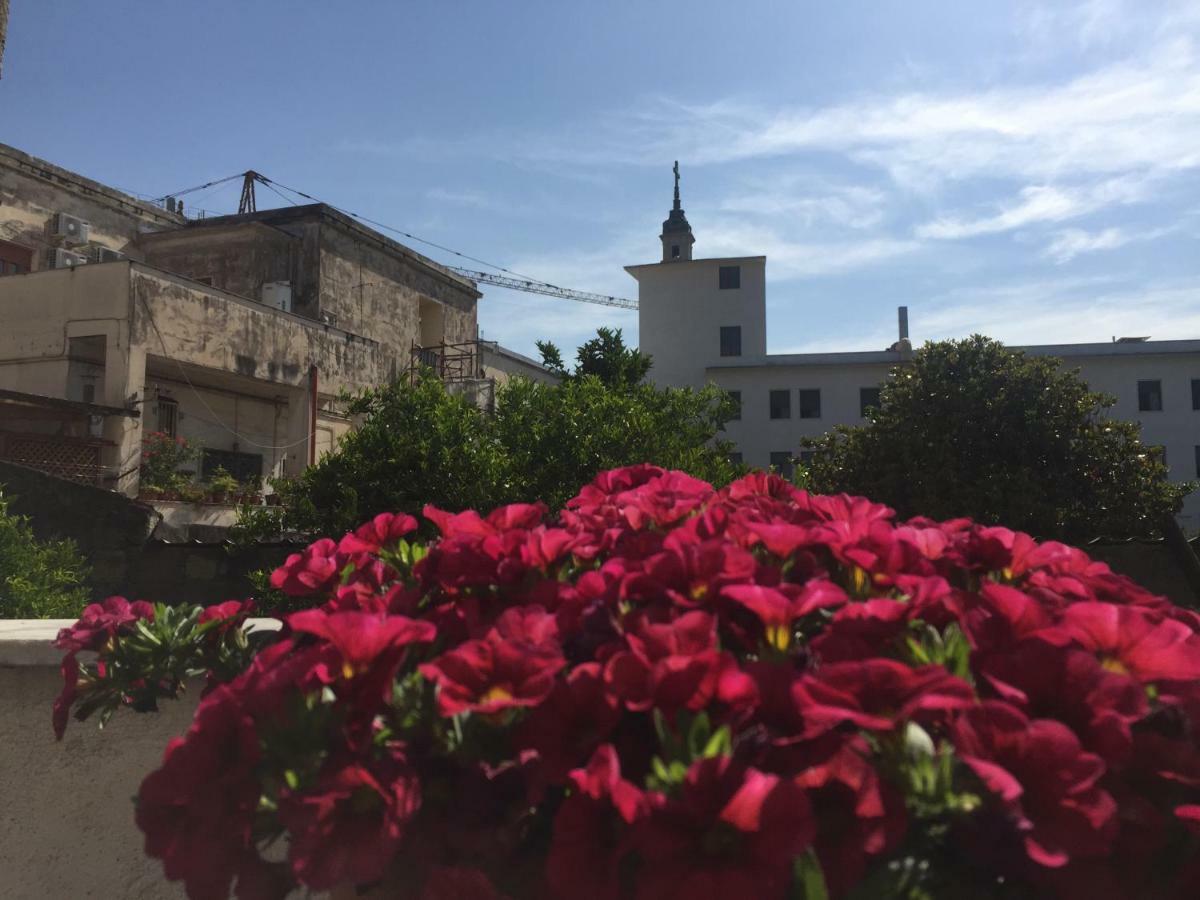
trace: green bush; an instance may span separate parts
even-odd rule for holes
[[[76,618],[88,602],[88,593],[83,584],[88,575],[88,567],[71,540],[39,542],[33,535],[26,517],[10,513],[8,501],[0,491],[0,618]]]
[[[1142,536],[1156,533],[1164,517],[1176,513],[1194,484],[1169,482],[1160,456],[1141,442],[1139,425],[1107,417],[1114,398],[1091,392],[1075,371],[1063,370],[1059,359],[1028,356],[983,336],[927,344],[882,387],[880,404],[865,427],[842,427],[806,444],[818,450],[810,464],[811,488],[820,493],[844,492],[866,496],[895,508],[902,517],[921,515],[937,519],[964,517],[1023,530],[1045,539],[1079,542],[1099,536]]]
[[[712,386],[701,391],[662,389],[640,383],[607,384],[594,375],[572,376],[559,384],[544,384],[517,378],[498,388],[494,414],[486,414],[430,376],[362,393],[349,404],[349,414],[361,417],[361,425],[343,438],[338,448],[296,479],[275,484],[283,506],[243,511],[238,528],[243,539],[255,539],[281,530],[340,535],[381,511],[419,513],[426,503],[449,510],[490,509],[506,503],[542,500],[557,510],[600,471],[643,462],[683,470],[718,486],[728,483],[746,470],[729,462],[730,446],[717,438],[733,410],[726,393]]]

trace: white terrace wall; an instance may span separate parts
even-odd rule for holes
[[[49,644],[60,629],[72,623],[65,620],[0,620],[0,799],[0,896],[8,900],[47,900],[51,898],[120,898],[124,900],[169,900],[186,896],[178,884],[164,881],[160,862],[143,855],[144,837],[134,823],[133,799],[143,777],[158,766],[168,739],[186,732],[199,694],[199,685],[181,701],[164,703],[157,715],[120,711],[102,732],[94,722],[71,722],[62,743],[55,741],[51,725],[51,706],[60,689],[59,663],[62,654]],[[272,620],[255,620],[255,624],[265,626]]]

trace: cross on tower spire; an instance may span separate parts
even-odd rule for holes
[[[692,246],[694,239],[690,225],[681,206],[679,182],[680,178],[679,164],[676,159],[673,166],[674,180],[674,197],[673,206],[666,221],[664,221],[661,238],[663,245],[663,262],[688,260],[692,259]]]

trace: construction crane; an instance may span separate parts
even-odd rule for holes
[[[407,232],[324,202],[302,191],[287,187],[253,170],[248,171],[177,192],[157,199],[171,208],[182,195],[218,186],[236,179],[242,179],[242,190],[237,214],[257,212],[255,183],[262,184],[289,202],[295,203],[276,189],[281,188],[307,200],[325,205],[362,222],[436,248],[462,258],[497,268],[498,274],[448,265],[444,267],[467,279],[495,286],[530,293],[630,310],[638,310],[638,301],[596,293],[573,290],[527,277],[417,236]]]
[[[626,309],[638,310],[638,301],[595,293],[578,291],[560,287],[549,283],[466,269],[454,266],[443,266],[455,273],[474,281],[525,292]]]

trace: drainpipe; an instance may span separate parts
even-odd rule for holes
[[[313,466],[316,461],[316,445],[318,402],[318,368],[314,363],[310,368],[309,374],[310,408],[310,430],[308,464]]]

